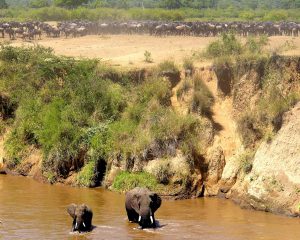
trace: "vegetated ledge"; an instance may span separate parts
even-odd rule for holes
[[[220,94],[232,97],[233,101],[233,109],[238,131],[244,147],[235,157],[226,162],[220,182],[219,194],[225,197],[230,198],[243,207],[292,216],[300,216],[300,181],[299,177],[300,167],[300,144],[299,140],[300,132],[300,124],[299,120],[300,110],[300,57],[290,57],[274,55],[268,58],[259,58],[258,61],[253,60],[249,61],[245,60],[231,65],[226,62],[214,67],[218,78]]]
[[[171,105],[172,88],[180,81],[180,73],[178,67],[171,61],[163,62],[153,69],[122,72],[93,59],[77,59],[54,55],[51,49],[41,47],[21,48],[3,45],[0,52],[1,84],[0,92],[3,96],[1,118],[1,131],[3,138],[1,145],[5,153],[3,160],[8,173],[30,176],[40,181],[90,187],[95,187],[101,184],[122,191],[140,184],[145,180],[153,179],[153,184],[149,187],[167,196],[178,198],[184,198],[203,194],[203,180],[198,177],[198,166],[202,160],[202,151],[211,140],[213,135],[211,122],[207,117],[196,114],[177,114]]]

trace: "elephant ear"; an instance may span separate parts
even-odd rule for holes
[[[155,212],[161,205],[162,200],[161,200],[160,196],[157,196],[159,195],[155,193],[151,193],[150,195],[151,201],[152,199],[153,212]]]
[[[131,206],[138,214],[140,210],[139,204],[140,198],[141,196],[138,194],[133,194],[131,202]]]
[[[75,213],[77,206],[76,204],[72,204],[67,207],[67,211],[72,218],[74,219],[75,217]]]

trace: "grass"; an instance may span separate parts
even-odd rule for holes
[[[194,89],[192,101],[191,106],[191,110],[201,115],[204,115],[209,116],[211,113],[211,108],[214,102],[214,99],[212,94],[207,87],[201,78],[200,75],[195,75],[193,78],[194,85]]]
[[[166,60],[164,61],[160,63],[159,63],[158,67],[158,71],[161,73],[166,72],[177,73],[179,72],[179,68],[178,67],[173,60]]]
[[[191,73],[193,73],[195,69],[194,63],[193,59],[187,57],[183,59],[183,67],[186,72],[188,70],[191,71]]]
[[[104,160],[109,164],[116,160],[121,164],[125,163],[128,167],[128,171],[132,171],[131,160],[143,161],[143,153],[148,151],[155,143],[158,147],[154,152],[157,156],[169,157],[165,142],[175,142],[177,148],[190,156],[199,149],[198,138],[205,139],[205,129],[203,123],[193,115],[181,115],[175,112],[171,106],[171,84],[166,78],[160,77],[155,72],[146,78],[138,81],[129,73],[121,72],[94,59],[78,59],[56,56],[51,49],[40,47],[19,48],[2,44],[0,54],[1,82],[0,91],[7,93],[7,99],[14,107],[12,117],[3,125],[9,124],[11,131],[5,143],[7,161],[13,166],[19,164],[28,152],[28,149],[39,148],[43,154],[42,170],[47,176],[51,173],[49,181],[53,182],[59,179],[68,177],[71,171],[78,171],[77,184],[83,186],[90,186],[93,181],[95,166],[98,162]],[[172,61],[162,63],[161,68],[173,71],[179,71]]]
[[[78,174],[77,177],[77,183],[79,186],[90,187],[92,185],[95,175],[95,163],[94,161],[90,161],[84,166]]]
[[[153,191],[157,189],[158,184],[154,176],[148,173],[142,172],[136,173],[132,173],[123,171],[118,174],[114,180],[112,187],[115,190],[121,192],[125,192],[130,190],[136,187],[144,187],[148,188]]]
[[[189,93],[187,92],[193,88],[193,82],[191,78],[185,78],[182,83],[178,88],[176,93],[177,97],[178,98],[184,97],[182,96],[187,93]]]

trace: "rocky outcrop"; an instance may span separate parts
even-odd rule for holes
[[[263,142],[256,152],[252,166],[252,171],[244,177],[243,181],[237,181],[237,184],[233,187],[229,196],[239,202],[241,205],[251,207],[255,209],[290,215],[299,215],[300,199],[300,113],[300,102],[292,110],[284,114],[282,127],[271,142]]]
[[[217,147],[213,147],[209,149],[205,160],[206,170],[204,174],[203,173],[205,180],[205,196],[216,196],[219,188],[218,183],[221,178],[222,174],[225,164],[225,156],[222,147],[218,145]]]

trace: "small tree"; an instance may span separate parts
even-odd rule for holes
[[[182,5],[181,1],[179,0],[163,0],[162,5],[164,7],[170,9],[176,9],[181,7]]]
[[[34,8],[39,8],[51,6],[50,5],[48,0],[31,0],[29,3],[29,7]]]
[[[55,5],[61,7],[71,8],[75,8],[84,4],[86,4],[90,1],[88,0],[54,0]]]
[[[153,61],[151,54],[151,52],[147,51],[145,51],[144,54],[145,60],[144,61],[148,63],[152,63]]]
[[[3,9],[8,8],[8,5],[5,0],[0,0],[0,9]]]

